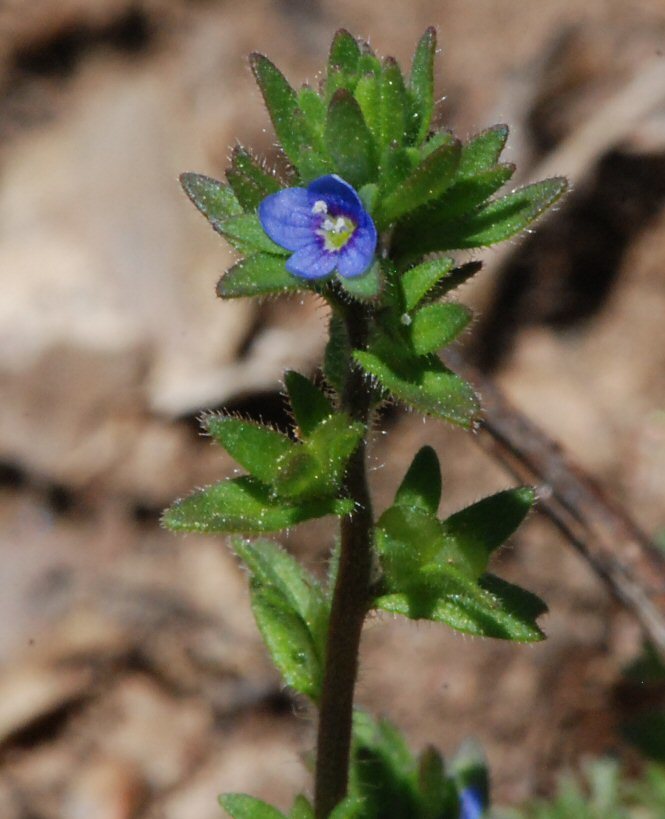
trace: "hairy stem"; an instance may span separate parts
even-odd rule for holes
[[[364,440],[357,448],[348,465],[345,481],[346,494],[355,501],[355,511],[341,521],[341,548],[339,568],[333,597],[327,643],[324,678],[319,716],[315,792],[315,810],[317,819],[326,819],[337,804],[345,797],[347,790],[351,743],[354,689],[357,675],[360,637],[368,606],[373,554],[373,516],[366,474],[366,446]],[[342,400],[342,408],[355,419],[367,424],[371,401],[370,389],[362,373],[349,362],[350,367]],[[353,349],[363,349],[366,345],[369,319],[360,304],[343,305],[342,311]]]

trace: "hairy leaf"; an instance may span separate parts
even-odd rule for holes
[[[416,312],[409,328],[411,340],[414,351],[417,355],[423,355],[435,352],[455,340],[471,321],[472,314],[469,308],[457,303],[428,304]]]
[[[282,186],[277,178],[261,166],[257,160],[247,151],[237,145],[233,150],[231,167],[226,171],[227,178],[242,208],[248,212],[254,212],[262,200],[267,196],[280,190]]]
[[[180,182],[185,192],[194,205],[206,218],[217,231],[224,220],[242,213],[242,208],[230,187],[212,178],[196,173],[183,173],[180,177]]]
[[[394,505],[420,508],[435,515],[438,508],[441,496],[442,486],[441,474],[438,457],[433,449],[429,446],[423,446],[414,458],[396,493]]]
[[[434,59],[436,51],[436,31],[434,27],[429,27],[423,35],[417,46],[412,63],[409,88],[412,105],[412,111],[409,129],[412,141],[416,144],[421,143],[427,136],[431,122],[434,106]]]
[[[245,794],[233,794],[225,794],[219,797],[220,804],[233,819],[285,819],[284,815],[275,808],[260,800]]]
[[[204,418],[204,427],[214,440],[223,446],[232,457],[259,480],[265,483],[271,483],[276,473],[278,460],[297,446],[285,435],[261,424],[230,416],[210,415]]]
[[[334,163],[336,172],[354,187],[358,188],[375,179],[377,171],[377,158],[374,140],[366,124],[358,103],[349,90],[341,87],[334,95],[329,105],[326,122],[325,139],[326,148]]]
[[[285,373],[284,380],[295,420],[302,438],[307,438],[321,422],[334,413],[334,408],[328,397],[308,379],[296,371],[290,370]]]
[[[441,279],[448,276],[454,264],[454,260],[450,258],[441,258],[428,261],[406,270],[402,276],[401,280],[404,297],[404,309],[410,313]]]
[[[222,298],[233,298],[287,293],[307,289],[306,281],[294,276],[286,270],[284,258],[266,253],[257,253],[246,258],[232,266],[222,277],[217,284],[217,294]]]

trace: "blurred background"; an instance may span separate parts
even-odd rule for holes
[[[464,138],[499,121],[512,125],[505,159],[518,163],[519,182],[556,173],[569,174],[573,191],[534,236],[482,254],[488,269],[460,293],[479,313],[467,354],[622,504],[649,535],[665,543],[665,10],[662,0],[333,0],[4,0],[0,4],[0,709],[0,816],[4,819],[212,819],[219,816],[216,794],[243,789],[284,806],[310,781],[300,754],[314,741],[311,715],[285,691],[264,653],[249,610],[245,581],[220,539],[175,536],[159,529],[159,511],[178,495],[232,473],[231,460],[198,434],[198,413],[223,406],[286,424],[280,378],[284,367],[312,373],[323,350],[326,315],[312,299],[222,303],[214,295],[215,282],[234,257],[180,193],[176,175],[188,169],[221,177],[235,140],[274,158],[273,134],[247,65],[249,51],[267,52],[293,83],[316,82],[334,31],[342,25],[407,65],[418,37],[430,23],[439,27],[440,120]],[[646,706],[665,704],[663,679],[625,674],[643,650],[640,628],[547,520],[534,514],[498,561],[501,574],[537,592],[550,604],[546,641],[530,648],[465,638],[439,627],[377,617],[367,628],[358,700],[397,721],[416,748],[432,742],[450,754],[468,734],[479,739],[488,753],[498,802],[511,805],[552,790],[558,774],[590,756],[615,755],[629,772],[639,771],[642,759],[622,737],[621,725]],[[373,480],[379,509],[387,503],[416,448],[429,441],[442,457],[448,511],[514,482],[468,435],[392,410],[375,444]],[[331,533],[329,521],[311,523],[283,537],[286,545],[322,572]]]

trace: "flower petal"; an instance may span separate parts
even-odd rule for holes
[[[307,190],[309,194],[321,199],[326,200],[331,198],[336,200],[336,204],[341,205],[348,216],[359,218],[360,213],[364,211],[363,204],[354,188],[337,175],[332,174],[321,177],[315,180],[308,186]]]
[[[347,245],[339,251],[337,268],[340,275],[346,278],[351,278],[359,276],[366,272],[373,262],[377,243],[377,232],[371,217],[363,211],[363,218]]]
[[[265,232],[275,243],[288,250],[295,251],[312,241],[312,236],[318,224],[318,219],[311,211],[311,198],[306,189],[296,187],[282,190],[268,196],[260,204],[258,210],[259,219]]]
[[[292,274],[302,278],[311,279],[321,278],[332,273],[338,261],[338,255],[329,253],[322,248],[319,242],[315,240],[297,250],[286,262],[286,269]]]
[[[466,787],[460,795],[460,809],[461,807],[460,819],[481,819],[482,814],[484,809],[482,796],[479,790],[473,787]]]

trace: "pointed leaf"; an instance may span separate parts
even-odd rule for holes
[[[466,428],[470,427],[479,411],[479,402],[472,388],[461,378],[446,368],[436,356],[411,357],[385,344],[379,344],[371,351],[354,351],[354,358],[366,372],[377,379],[381,385],[398,399],[424,413],[438,417]]]
[[[284,257],[261,253],[257,253],[244,259],[233,266],[222,276],[217,285],[217,294],[222,298],[232,298],[278,294],[307,289],[306,281],[293,275],[286,270]]]
[[[322,679],[322,667],[318,651],[311,633],[306,624],[281,593],[272,588],[251,583],[251,606],[258,628],[276,666],[287,684],[297,691],[310,697],[316,702],[319,698]]]
[[[434,289],[427,295],[434,297],[441,297],[461,286],[468,281],[482,269],[482,262],[478,261],[468,262],[452,270],[446,278],[440,281]]]
[[[354,96],[358,103],[365,122],[369,130],[377,142],[379,142],[381,133],[381,104],[379,78],[380,70],[376,75],[373,73],[366,73],[360,76],[355,88]]]
[[[477,576],[485,571],[490,555],[517,529],[531,509],[535,501],[535,491],[528,486],[504,491],[485,498],[448,517],[443,523],[443,530],[447,541],[455,543],[456,550],[462,553],[471,571]]]
[[[508,126],[501,124],[492,127],[478,134],[463,146],[459,171],[461,176],[473,176],[488,170],[497,164],[508,137]]]
[[[420,754],[418,778],[422,806],[421,819],[441,819],[441,817],[456,816],[458,803],[457,790],[453,782],[445,776],[444,763],[440,753],[433,747],[429,746]]]
[[[436,235],[430,238],[430,244],[419,248],[421,252],[488,246],[503,241],[521,231],[537,218],[562,196],[568,186],[564,178],[553,178],[521,188],[506,196],[491,202],[465,217],[457,223],[450,223]]]
[[[204,427],[214,440],[224,447],[231,456],[249,472],[264,483],[270,483],[276,474],[278,460],[298,446],[285,435],[261,424],[230,416],[218,415],[208,415],[203,420]]]
[[[357,188],[375,179],[377,172],[377,158],[374,140],[365,122],[359,105],[349,90],[341,87],[333,96],[328,109],[325,134],[325,142],[326,148],[335,165],[336,172],[351,185]]]
[[[521,594],[515,592],[516,587],[503,581],[500,585],[491,580],[489,589],[481,588],[471,579],[451,569],[437,578],[436,596],[433,588],[428,608],[424,609],[406,594],[390,594],[375,599],[375,606],[379,609],[414,619],[427,619],[437,622],[442,622],[459,631],[477,636],[484,636],[523,642],[532,642],[542,640],[544,635],[535,621],[534,611],[539,610],[542,614],[542,605],[537,609],[534,604],[524,605],[525,600],[531,601],[535,596],[521,590]]]
[[[393,143],[384,150],[382,157],[380,171],[380,190],[383,195],[395,195],[412,172],[418,161],[419,157],[413,158],[412,150]],[[381,212],[383,205],[382,198],[379,198],[375,205],[374,214]]]
[[[435,515],[440,502],[442,486],[441,475],[438,457],[433,449],[429,446],[424,446],[419,450],[414,459],[396,493],[394,503],[395,505],[420,508]]]
[[[298,93],[298,103],[307,124],[312,132],[316,134],[322,144],[325,129],[326,113],[326,107],[323,98],[312,88],[308,85],[303,85]]]
[[[318,582],[279,544],[264,538],[252,541],[235,537],[232,542],[233,550],[247,567],[256,586],[271,588],[277,591],[300,617],[307,626],[313,637],[320,659],[322,659],[325,645],[325,627],[328,616],[328,602]]]
[[[404,144],[406,120],[407,122],[408,99],[403,77],[399,65],[393,57],[386,57],[383,62],[379,82],[379,147],[381,152],[394,142],[400,145]]]
[[[255,52],[250,58],[251,67],[262,94],[277,136],[287,156],[300,172],[305,182],[330,171],[329,162],[317,151],[316,136],[308,127],[304,116],[298,105],[297,95],[283,75],[269,59]]]
[[[329,514],[342,515],[349,514],[353,508],[353,503],[347,499],[322,499],[290,504],[273,498],[268,487],[254,478],[246,476],[227,480],[197,491],[175,503],[165,511],[162,524],[174,531],[189,531],[205,533],[255,533],[274,532],[287,528],[308,519],[322,517]]]
[[[347,89],[353,92],[358,78],[361,53],[357,40],[345,29],[339,29],[335,34],[332,42],[329,56],[326,80],[326,99],[330,100],[339,89]]]
[[[367,819],[365,799],[348,797],[337,805],[330,814],[329,819]]]
[[[237,145],[232,152],[232,164],[225,174],[239,202],[244,210],[248,212],[253,212],[265,197],[280,190],[282,186],[277,178],[267,170],[247,151]]]
[[[412,63],[409,87],[412,103],[412,119],[408,129],[413,135],[412,139],[415,144],[421,143],[427,136],[431,122],[434,106],[434,59],[436,51],[436,31],[435,27],[429,27],[420,40],[416,49]]]
[[[461,147],[458,141],[440,147],[424,159],[404,182],[401,187],[385,198],[380,205],[380,212],[377,218],[381,224],[388,225],[413,210],[440,196],[454,181],[459,161]]]
[[[411,312],[434,286],[442,279],[448,275],[454,264],[454,260],[450,258],[441,258],[428,261],[406,270],[401,279],[404,296],[404,308],[407,312]]]
[[[251,212],[231,217],[220,224],[218,230],[238,251],[246,255],[258,253],[265,253],[280,256],[288,256],[289,252],[272,241],[265,232],[256,214]]]
[[[365,273],[360,276],[349,278],[339,276],[338,281],[345,292],[354,299],[365,302],[370,302],[376,300],[380,296],[383,284],[383,280],[380,262],[377,260]]]
[[[308,799],[303,794],[297,796],[295,800],[289,815],[289,819],[315,819],[315,814],[312,806]]]
[[[455,340],[460,333],[466,328],[472,317],[472,311],[462,304],[452,303],[434,304],[427,305],[416,312],[409,328],[411,340],[414,351],[417,355],[422,355],[435,352]]]
[[[285,819],[284,815],[275,808],[260,800],[244,794],[226,794],[219,797],[220,804],[233,819]]]
[[[242,213],[242,209],[230,187],[216,180],[200,174],[192,173],[183,173],[180,177],[180,182],[185,192],[194,205],[206,218],[215,229],[219,228],[220,223],[229,218]]]
[[[334,407],[326,395],[308,379],[296,371],[290,370],[285,373],[284,381],[295,420],[302,438],[307,438],[319,424],[334,413]]]

